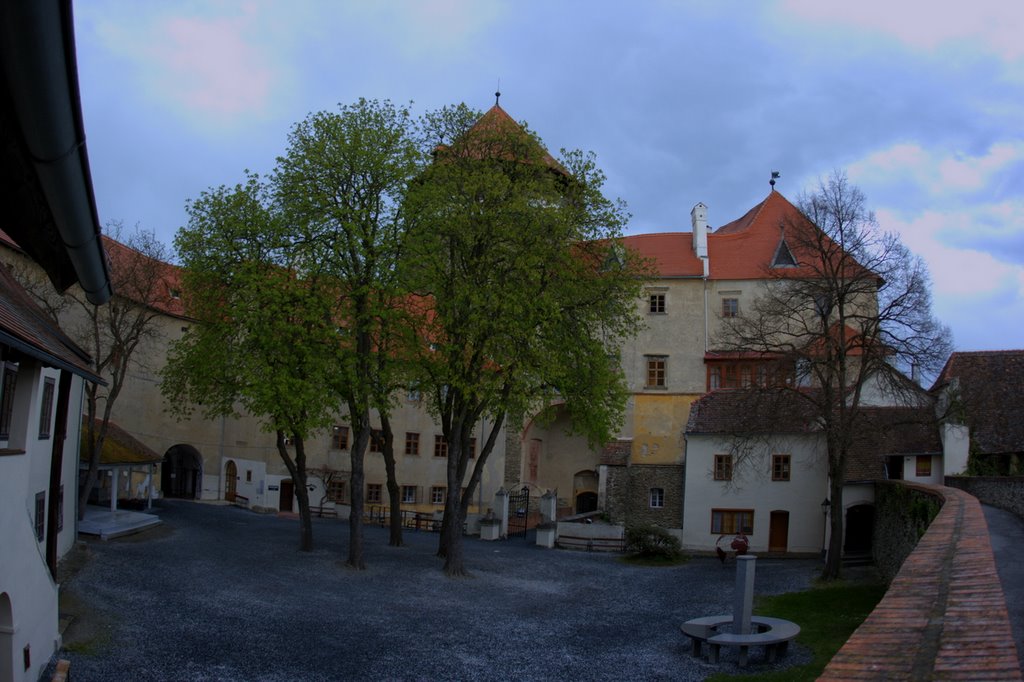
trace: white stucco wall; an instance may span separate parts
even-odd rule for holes
[[[715,454],[728,454],[732,444],[724,438],[689,435],[687,439],[687,467],[685,484],[683,528],[683,545],[686,550],[713,551],[720,536],[711,532],[712,509],[754,510],[754,530],[749,537],[751,552],[768,551],[771,511],[789,511],[787,552],[818,553],[822,545],[823,521],[821,502],[827,494],[825,461],[817,453],[815,437],[781,438],[771,445],[758,446],[745,461],[734,464],[734,481],[714,481],[712,471]],[[771,481],[771,454],[789,454],[791,458],[791,476],[789,481]]]

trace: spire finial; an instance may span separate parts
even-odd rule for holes
[[[769,182],[773,192],[777,180],[782,174],[778,171],[771,171],[771,178]]]
[[[501,94],[500,89],[500,79],[499,77],[498,82],[497,89],[495,93],[495,106],[499,106],[499,102]]]

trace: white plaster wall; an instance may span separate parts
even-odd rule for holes
[[[910,482],[928,484],[942,485],[944,481],[943,466],[943,458],[939,455],[930,456],[931,462],[931,474],[928,476],[918,476],[916,473],[916,456],[903,456],[903,480]]]
[[[758,448],[746,462],[734,464],[734,482],[713,481],[712,468],[715,454],[729,454],[731,442],[717,437],[688,435],[687,440],[687,469],[685,483],[683,528],[683,546],[687,550],[713,551],[720,536],[711,532],[711,509],[754,509],[754,531],[750,538],[750,551],[763,552],[768,550],[771,511],[789,511],[788,552],[819,552],[822,545],[823,521],[821,502],[827,494],[825,463],[815,437],[794,437],[780,440],[769,449],[765,447]],[[771,454],[791,454],[791,481],[771,481]]]
[[[964,425],[945,423],[940,430],[940,438],[943,444],[943,475],[956,475],[963,474],[966,470],[968,462],[970,441],[969,436],[969,428]]]

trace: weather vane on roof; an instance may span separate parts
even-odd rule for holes
[[[500,90],[500,77],[498,80],[498,85],[495,94],[496,101],[495,102],[495,106],[499,106],[499,100],[501,95]]]
[[[773,192],[777,180],[782,174],[778,171],[771,171],[771,178],[769,182]]]

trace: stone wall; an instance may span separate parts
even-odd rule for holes
[[[872,551],[876,567],[883,578],[888,582],[896,576],[907,557],[911,554],[941,507],[941,500],[934,494],[893,481],[878,481],[876,485],[875,518],[874,538]]]
[[[654,525],[669,529],[678,529],[682,527],[684,465],[630,465],[630,466],[608,466],[606,511],[612,522],[630,525]],[[650,488],[661,488],[664,492],[663,506],[655,509],[650,506]]]
[[[977,498],[982,503],[1008,511],[1015,514],[1020,518],[1024,518],[1024,477],[1019,476],[1011,477],[949,476],[945,478],[947,486],[963,490]]]

